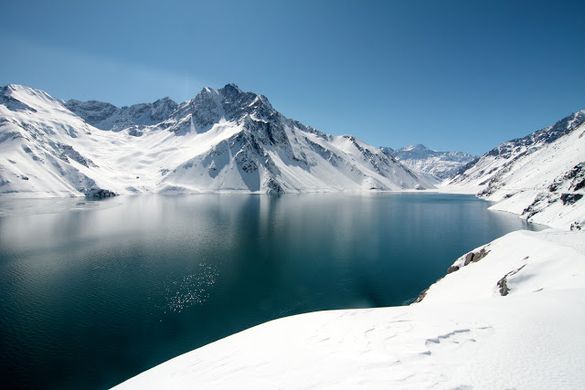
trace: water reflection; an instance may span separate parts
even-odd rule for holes
[[[85,203],[73,200],[0,201],[0,288],[4,295],[0,303],[0,364],[11,372],[9,384],[32,387],[99,388],[110,386],[171,357],[237,331],[280,316],[321,309],[394,305],[406,302],[442,274],[455,257],[472,248],[512,230],[531,227],[513,215],[486,211],[487,203],[467,196],[410,194],[328,195],[270,197],[241,195],[143,196]]]

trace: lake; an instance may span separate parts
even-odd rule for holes
[[[121,197],[95,202],[76,199],[0,200],[0,365],[4,368],[3,388],[19,387],[88,389],[109,387],[172,357],[257,324],[283,316],[326,309],[377,307],[406,304],[431,283],[443,276],[448,266],[464,252],[517,229],[538,229],[513,215],[486,210],[489,204],[472,196],[423,193],[393,194],[376,193],[365,195],[287,195],[276,198],[260,195],[217,195]]]

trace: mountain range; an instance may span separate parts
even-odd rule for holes
[[[445,189],[454,192],[472,193],[496,203],[491,209],[511,212],[520,215],[529,221],[541,223],[551,226],[580,229],[585,225],[585,186],[585,109],[574,113],[558,121],[552,125],[536,131],[524,137],[505,142],[492,149],[466,167],[446,184]]]
[[[380,190],[395,191],[428,189],[474,194],[497,203],[491,208],[518,214],[531,221],[578,229],[585,225],[585,164],[585,111],[578,111],[547,127],[520,138],[505,142],[478,157],[462,152],[437,152],[419,144],[398,149],[372,146],[352,136],[335,136],[326,134],[279,113],[264,95],[243,91],[233,83],[218,89],[205,88],[192,99],[178,104],[167,97],[154,102],[121,107],[98,101],[59,100],[40,90],[18,85],[0,86],[0,194],[18,197],[84,196],[101,198],[120,194],[238,192],[278,194],[282,193],[364,191]]]
[[[42,91],[19,85],[0,87],[0,193],[23,197],[80,196],[98,197],[146,192],[171,193],[226,192],[240,191],[254,193],[280,193],[433,189],[433,181],[400,164],[393,156],[352,136],[331,136],[289,118],[276,111],[265,96],[240,90],[234,83],[219,89],[205,88],[192,99],[180,103],[164,98],[151,103],[120,107],[97,101],[59,100]]]
[[[396,150],[386,147],[382,148],[386,153],[392,156],[397,160],[410,169],[420,174],[426,175],[439,181],[451,178],[458,174],[462,168],[478,157],[465,152],[439,151],[432,150],[421,144],[415,145],[409,145]]]

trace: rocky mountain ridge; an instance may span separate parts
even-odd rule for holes
[[[274,109],[265,96],[240,90],[234,83],[219,89],[205,88],[192,99],[177,104],[167,97],[151,103],[120,107],[101,102],[60,101],[42,91],[18,85],[2,87],[0,98],[0,147],[3,153],[0,162],[0,193],[18,196],[75,196],[93,194],[100,190],[118,194],[149,192],[179,193],[239,191],[257,193],[288,193],[387,190],[391,191],[432,188],[432,182],[416,174],[379,149],[350,136],[330,136],[284,116]]]
[[[383,148],[387,154],[391,155],[403,164],[415,172],[435,178],[439,181],[451,178],[459,174],[462,168],[478,157],[465,152],[451,151],[436,151],[428,148],[420,143],[416,145],[410,145],[394,150],[390,148]]]
[[[552,125],[534,132],[524,137],[504,142],[491,150],[469,165],[446,185],[447,190],[476,193],[481,197],[497,202],[492,208],[515,213],[531,221],[554,225],[558,227],[579,229],[585,226],[585,201],[581,200],[585,194],[585,111],[581,110],[561,119]]]

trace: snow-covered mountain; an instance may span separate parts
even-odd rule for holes
[[[415,172],[424,174],[442,180],[451,178],[458,174],[465,165],[477,158],[476,156],[463,152],[438,151],[432,150],[421,144],[411,145],[395,150],[388,148],[381,148],[387,153]]]
[[[507,211],[519,214],[532,221],[560,227],[570,227],[578,228],[585,224],[585,182],[585,111],[578,111],[560,120],[553,125],[532,133],[525,137],[503,143],[485,154],[478,160],[468,166],[446,186],[447,190],[476,193],[480,196],[498,202],[492,209]]]
[[[100,129],[118,131],[134,126],[138,127],[157,124],[168,118],[177,108],[178,104],[169,98],[166,97],[149,104],[145,103],[119,108],[109,103],[94,101],[86,101],[70,100],[64,103],[65,107],[82,118],[88,123],[93,126]]]
[[[284,116],[274,109],[265,96],[242,91],[232,83],[220,89],[205,88],[192,99],[179,104],[166,97],[149,104],[140,104],[120,108],[104,102],[60,101],[39,90],[19,85],[8,85],[0,89],[0,193],[26,197],[63,196],[104,196],[145,192],[202,192],[239,191],[264,193],[338,191],[395,190],[433,188],[430,181],[418,176],[381,150],[350,136],[329,136]]]

